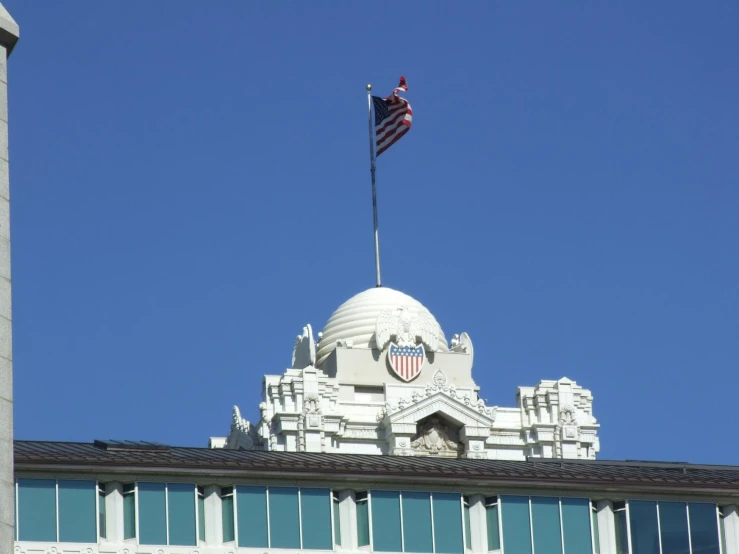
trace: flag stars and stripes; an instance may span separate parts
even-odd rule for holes
[[[384,99],[379,97],[372,97],[375,113],[376,157],[381,154],[401,138],[410,129],[412,122],[412,110],[408,101],[400,96],[400,92],[407,92],[408,88],[405,78],[401,77],[399,85],[394,90],[391,96]]]
[[[389,350],[389,358],[393,369],[404,381],[409,381],[415,378],[420,372],[425,361],[423,345],[409,346],[405,345],[401,346],[391,343]]]

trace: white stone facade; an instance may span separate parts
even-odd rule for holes
[[[449,345],[434,317],[419,302],[393,289],[374,288],[355,296],[334,312],[316,344],[310,324],[295,341],[292,367],[280,375],[264,376],[259,422],[251,423],[242,417],[239,407],[234,407],[232,424],[227,438],[211,438],[211,447],[299,452],[330,452],[522,460],[529,457],[594,459],[599,449],[597,431],[599,426],[592,413],[592,393],[566,378],[518,389],[515,408],[488,406],[472,378],[474,350],[468,334],[455,335]],[[391,356],[391,347],[404,348],[417,358],[408,365]]]

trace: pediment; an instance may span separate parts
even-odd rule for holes
[[[381,426],[386,428],[391,425],[398,424],[414,424],[427,417],[437,413],[443,415],[445,419],[462,426],[490,428],[494,422],[494,410],[492,410],[493,417],[481,412],[476,406],[468,405],[442,392],[438,392],[384,416]],[[491,409],[482,407],[490,414]]]

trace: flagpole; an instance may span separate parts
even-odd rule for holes
[[[372,84],[366,85],[368,104],[368,118],[369,138],[371,169],[372,192],[373,210],[374,237],[376,276],[376,287],[381,287],[380,259],[379,254],[379,243],[378,220],[377,206],[376,183],[376,166],[375,139],[372,121],[372,99],[371,94]]]

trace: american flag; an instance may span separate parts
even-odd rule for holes
[[[400,91],[407,92],[408,88],[405,78],[401,77],[400,82],[391,95],[385,99],[373,96],[373,101],[375,112],[376,150],[376,156],[380,155],[403,136],[410,129],[412,121],[412,110],[408,101],[399,96]]]
[[[423,345],[418,345],[414,347],[408,346],[401,346],[391,343],[389,350],[389,355],[392,367],[399,376],[406,381],[414,379],[420,372],[425,360],[424,355],[424,349]]]

